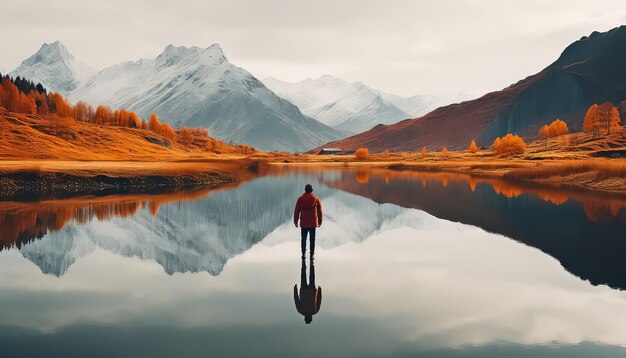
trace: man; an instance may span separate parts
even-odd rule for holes
[[[301,272],[301,282],[299,294],[297,284],[294,287],[294,300],[297,311],[304,316],[305,324],[310,324],[314,315],[318,313],[321,307],[322,299],[322,287],[316,287],[315,280],[315,270],[313,262],[312,260],[309,275],[309,281],[307,284],[305,259],[302,257]]]
[[[305,258],[307,233],[310,241],[310,256],[312,261],[314,255],[315,239],[316,227],[320,227],[322,223],[322,206],[320,200],[313,193],[313,188],[311,184],[305,184],[305,193],[299,197],[296,203],[294,213],[294,225],[298,228],[298,221],[300,222],[301,232],[301,244],[302,258]]]

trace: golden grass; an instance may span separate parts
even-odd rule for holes
[[[525,180],[540,179],[559,176],[561,177],[579,173],[595,173],[599,178],[626,177],[626,160],[605,160],[601,159],[593,160],[588,159],[586,160],[578,160],[569,162],[565,161],[561,161],[539,166],[531,167],[527,167],[512,171],[504,175],[508,179]]]
[[[231,146],[209,137],[196,137],[190,145],[183,145],[151,131],[131,128],[96,125],[72,120],[54,120],[33,115],[10,113],[0,107],[0,160],[23,159],[95,160],[99,161],[118,160],[156,161],[167,160],[199,160],[226,155],[243,155],[244,148],[237,146]]]

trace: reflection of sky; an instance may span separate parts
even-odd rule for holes
[[[603,286],[594,286],[566,272],[555,259],[539,251],[498,235],[490,234],[474,227],[435,218],[421,211],[389,205],[378,205],[367,199],[338,192],[327,197],[324,203],[329,217],[318,234],[320,245],[316,253],[316,281],[325,290],[322,308],[311,326],[306,326],[294,307],[291,289],[298,282],[300,269],[298,231],[288,221],[274,230],[261,242],[239,256],[231,258],[217,278],[206,273],[165,275],[161,266],[154,261],[122,256],[97,248],[78,260],[59,278],[42,274],[37,267],[15,250],[0,252],[0,325],[19,333],[18,327],[25,329],[24,336],[45,332],[51,337],[72,336],[72,326],[112,337],[123,332],[141,341],[140,332],[159,331],[150,337],[166,334],[180,340],[204,334],[206,342],[232,348],[240,340],[263,337],[257,344],[272,349],[271,342],[288,345],[310,340],[324,347],[332,346],[338,355],[364,351],[379,354],[443,349],[506,342],[535,345],[551,342],[574,343],[585,341],[626,346],[626,293]],[[353,232],[357,230],[368,235],[365,241]]]

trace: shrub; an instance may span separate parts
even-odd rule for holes
[[[506,155],[523,154],[526,148],[526,144],[521,137],[512,134],[508,134],[503,137],[502,136],[496,146],[496,142],[494,140],[494,144],[496,151],[496,153],[502,155]]]
[[[472,140],[468,149],[468,150],[470,153],[474,153],[478,151],[478,147],[475,141],[476,140]]]
[[[356,150],[355,155],[357,159],[362,160],[367,159],[369,156],[369,150],[366,148],[358,148],[360,149]]]

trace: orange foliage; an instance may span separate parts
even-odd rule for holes
[[[71,104],[65,100],[61,94],[55,92],[48,95],[49,107],[50,113],[56,114],[61,117],[66,118],[72,118],[74,114],[73,108]]]
[[[590,133],[595,137],[599,137],[601,129],[606,129],[608,135],[612,129],[619,127],[621,121],[618,109],[609,102],[607,102],[600,105],[594,104],[588,109],[583,122],[583,131]]]
[[[8,78],[4,77],[0,86],[0,106],[5,107],[8,111],[29,114],[35,114],[37,110],[34,98],[30,97],[19,91],[17,87]]]
[[[474,153],[478,151],[478,147],[475,141],[476,140],[472,140],[468,149],[468,150],[470,153]]]
[[[369,174],[367,171],[363,170],[364,171],[356,171],[355,174],[355,178],[356,182],[361,184],[365,184],[369,182]]]
[[[471,191],[474,192],[476,188],[477,184],[477,182],[475,178],[474,177],[470,177],[468,181]]]
[[[110,107],[107,106],[99,105],[96,110],[95,117],[95,123],[101,125],[108,125],[112,122],[113,116],[113,112]]]
[[[523,154],[526,148],[526,144],[521,137],[512,134],[508,134],[503,137],[495,140],[494,145],[497,154],[505,155]]]
[[[154,113],[151,115],[149,123],[142,121],[136,113],[122,108],[114,111],[110,107],[102,105],[97,106],[96,110],[89,104],[79,100],[73,107],[60,93],[51,93],[47,94],[33,90],[26,94],[22,92],[7,75],[0,82],[0,106],[5,107],[7,111],[16,113],[35,114],[49,118],[57,128],[71,126],[73,122],[61,119],[74,119],[79,121],[101,125],[145,129],[149,129],[171,140],[175,139],[177,134],[171,126],[160,122]],[[189,128],[183,127],[179,132],[179,141],[187,146],[193,144],[195,137],[209,138],[209,129],[201,128]],[[248,146],[245,151],[253,151]],[[202,140],[201,145],[206,141]]]
[[[618,202],[584,201],[583,206],[586,216],[593,222],[608,222],[612,219],[617,216],[620,210],[625,206]]]
[[[368,148],[360,148],[356,150],[355,155],[357,159],[363,160],[368,158],[369,156],[369,152]]]
[[[95,112],[92,106],[82,101],[78,101],[73,108],[73,115],[74,119],[81,121],[93,123],[95,119]]]
[[[148,204],[148,209],[153,215],[157,214],[160,205],[173,202],[190,201],[205,197],[209,194],[210,189],[202,188],[194,190],[166,194],[144,195],[117,195],[100,198],[86,197],[59,200],[36,202],[0,202],[0,250],[33,240],[51,231],[59,231],[68,223],[73,220],[81,225],[96,219],[100,221],[107,220],[114,217],[129,217],[134,215]]]
[[[441,153],[443,157],[447,157],[449,153],[449,152],[447,148],[448,147],[443,147]]]
[[[188,146],[192,144],[194,140],[194,136],[192,132],[189,128],[185,127],[181,127],[178,131],[178,140],[181,144],[186,145]]]
[[[422,158],[425,158],[427,155],[427,151],[426,147],[423,147],[421,151]]]
[[[563,204],[569,200],[568,196],[564,194],[560,193],[556,191],[555,192],[549,191],[538,191],[538,196],[542,199],[547,202],[551,202],[557,206]]]
[[[544,125],[540,130],[539,135],[545,139],[559,136],[564,134],[568,134],[569,130],[567,125],[563,120],[557,119],[548,125]]]
[[[507,198],[513,198],[518,197],[524,193],[522,189],[513,185],[509,185],[509,184],[503,181],[493,181],[491,184],[494,192]]]
[[[176,133],[173,128],[167,124],[161,123],[155,113],[152,113],[149,121],[148,128],[156,133],[160,134],[169,139],[172,140],[175,138]]]

